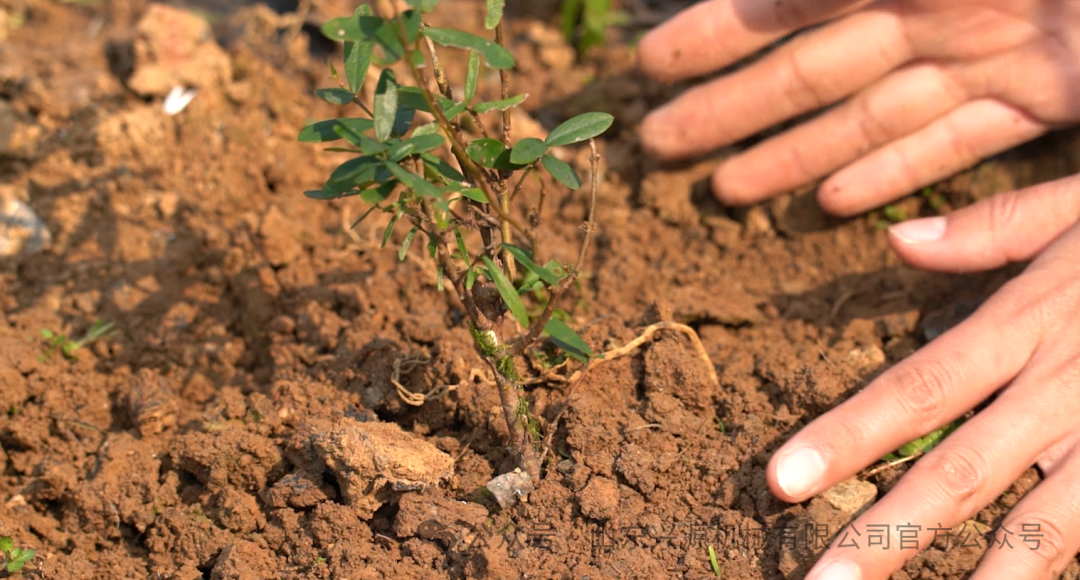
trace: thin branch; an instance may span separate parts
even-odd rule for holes
[[[504,145],[508,148],[512,147],[511,128],[511,107],[502,111],[502,123],[503,139]],[[509,98],[509,69],[500,69],[500,80],[501,94],[500,99],[504,100]],[[495,31],[497,44],[506,49],[503,31],[505,19],[500,19]]]
[[[513,347],[513,353],[517,355],[522,353],[529,346],[536,341],[553,314],[556,303],[576,280],[584,263],[595,227],[595,211],[597,192],[599,185],[599,166],[600,156],[597,150],[594,139],[590,139],[591,157],[590,155],[591,175],[590,197],[586,221],[582,227],[585,233],[576,263],[572,266],[567,274],[559,284],[550,290],[550,296],[543,312],[530,329],[528,333],[516,341]]]

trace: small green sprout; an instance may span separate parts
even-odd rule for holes
[[[904,209],[895,205],[888,205],[883,208],[883,214],[886,220],[895,224],[906,220],[908,216]]]
[[[712,569],[716,577],[720,579],[721,575],[718,563],[713,546],[708,544],[708,552]]]
[[[41,329],[40,335],[48,341],[50,348],[38,358],[44,362],[59,350],[65,358],[73,362],[78,361],[75,351],[95,341],[115,335],[114,323],[97,320],[91,326],[83,337],[77,340],[72,340],[65,335],[56,333],[48,329]]]
[[[12,537],[5,536],[0,539],[0,550],[3,554],[6,562],[6,569],[8,573],[13,573],[18,571],[36,555],[36,550],[32,549],[15,547]]]
[[[942,442],[945,438],[959,427],[965,421],[962,419],[959,419],[949,424],[922,437],[916,439],[900,447],[894,452],[887,455],[882,459],[885,461],[895,461],[900,459],[924,454],[932,449]]]

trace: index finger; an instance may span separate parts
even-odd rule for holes
[[[841,16],[870,4],[872,0],[707,0],[683,11],[645,36],[638,45],[638,60],[643,71],[657,80],[672,81],[694,77],[717,70],[735,62],[796,30]]]

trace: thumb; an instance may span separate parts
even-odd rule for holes
[[[992,269],[1008,264],[1032,259],[1080,219],[1080,177],[1073,176],[1021,190],[995,195],[945,216],[918,219],[899,223],[889,228],[890,243],[901,259],[913,266],[930,270],[952,272],[967,272]]]

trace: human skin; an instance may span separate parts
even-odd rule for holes
[[[640,139],[647,152],[666,161],[691,157],[734,142],[793,117],[828,107],[824,112],[725,161],[714,174],[713,187],[720,200],[731,205],[753,204],[823,177],[817,200],[831,214],[850,216],[887,203],[1004,150],[1080,120],[1080,3],[1072,0],[711,0],[695,5],[647,35],[638,46],[640,67],[662,82],[692,78],[731,65],[795,31],[807,30],[750,64],[695,87],[644,119]],[[888,525],[893,536],[890,550],[830,547],[807,576],[812,580],[886,579],[916,552],[897,547],[897,525],[920,525],[919,549],[930,545],[936,528],[951,528],[996,499],[1027,468],[1038,463],[1045,478],[1008,513],[1000,528],[1012,533],[1010,547],[988,550],[973,579],[1028,579],[1057,577],[1080,548],[1080,310],[1080,177],[1074,176],[1022,190],[999,194],[945,216],[908,221],[889,228],[889,242],[904,262],[933,271],[971,272],[1029,260],[1032,264],[992,296],[972,316],[892,368],[848,400],[810,423],[775,452],[766,471],[771,490],[784,501],[801,502],[849,477],[900,445],[945,425],[996,393],[997,398],[916,463],[894,488],[851,525],[865,534],[868,525]],[[1019,541],[1024,530],[1041,533],[1037,546]]]

